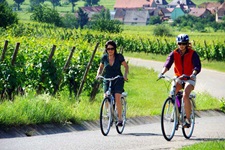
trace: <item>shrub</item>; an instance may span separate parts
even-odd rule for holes
[[[153,34],[156,36],[172,36],[170,29],[164,25],[159,25],[155,27],[153,31]]]
[[[62,21],[60,17],[58,12],[56,10],[46,7],[48,6],[43,5],[39,5],[35,7],[34,6],[34,10],[32,15],[31,16],[31,20],[37,21],[40,22],[50,23],[55,25],[58,26],[62,26]]]

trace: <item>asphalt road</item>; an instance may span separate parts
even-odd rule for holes
[[[182,133],[181,128],[179,128],[172,140],[169,142],[164,139],[161,132],[160,121],[160,117],[150,118],[145,118],[145,123],[138,123],[137,120],[128,120],[127,125],[122,135],[117,134],[115,127],[113,126],[109,132],[108,136],[103,136],[100,131],[98,126],[93,126],[91,130],[86,130],[66,132],[55,134],[48,134],[26,137],[4,138],[0,139],[0,149],[3,150],[64,150],[114,150],[118,149],[127,150],[141,150],[172,149],[176,149],[199,142],[206,141],[221,140],[225,140],[225,130],[224,126],[225,122],[225,115],[222,113],[211,111],[205,112],[198,112],[198,116],[201,116],[196,118],[196,122],[194,132],[192,137],[188,140],[183,137]],[[49,126],[48,133],[52,132],[57,129],[52,127],[51,129]],[[68,129],[72,127],[67,126]]]

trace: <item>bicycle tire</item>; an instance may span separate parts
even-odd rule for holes
[[[192,108],[191,113],[190,120],[191,118],[190,122],[191,120],[191,126],[188,128],[186,128],[182,127],[182,131],[183,135],[186,139],[190,139],[190,138],[192,135],[194,130],[195,120],[195,108],[194,103],[192,99],[190,99],[191,105],[191,110]]]
[[[164,137],[167,141],[170,141],[173,137],[174,136],[177,124],[178,123],[177,118],[176,108],[172,98],[167,98],[164,103],[162,108],[161,117],[161,127],[162,133]]]
[[[104,98],[104,100],[102,102],[100,110],[100,127],[101,131],[104,136],[107,136],[110,130],[110,129],[112,122],[112,108],[110,103],[110,99],[108,98]]]
[[[122,126],[116,126],[116,129],[119,134],[122,134],[124,130],[126,122],[126,101],[124,97],[121,97],[122,110],[122,114],[123,124]]]

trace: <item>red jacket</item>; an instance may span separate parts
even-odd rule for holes
[[[192,74],[194,67],[193,63],[192,62],[192,56],[194,52],[195,51],[189,48],[182,57],[177,51],[177,50],[178,49],[174,50],[174,71],[176,76],[181,76],[183,74],[190,76]]]

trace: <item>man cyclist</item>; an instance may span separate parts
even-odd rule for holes
[[[184,74],[191,77],[189,78],[191,79],[185,80],[185,85],[180,84],[180,82],[176,82],[176,94],[179,90],[184,89],[183,99],[184,101],[184,107],[186,115],[186,117],[184,127],[190,127],[190,123],[191,105],[189,98],[191,91],[195,89],[194,88],[196,83],[196,77],[199,72],[200,74],[201,68],[201,62],[199,56],[196,51],[193,50],[190,45],[189,40],[189,36],[186,34],[179,34],[176,39],[176,40],[178,47],[170,53],[159,76],[159,77],[166,73],[171,67],[173,63],[174,65],[174,72],[176,77],[179,77]]]

